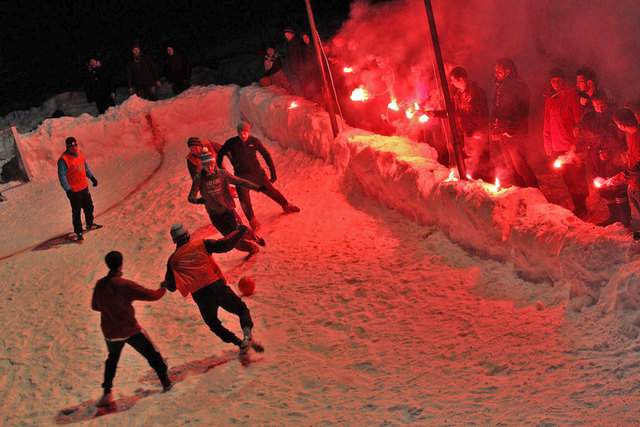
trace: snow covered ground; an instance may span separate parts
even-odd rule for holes
[[[399,137],[388,138],[349,128],[333,141],[326,114],[298,98],[299,108],[289,108],[292,98],[257,86],[194,87],[179,97],[151,103],[134,97],[97,119],[88,115],[45,121],[36,131],[21,134],[35,182],[12,189],[1,207],[0,273],[2,280],[0,351],[0,424],[185,425],[460,425],[464,424],[633,425],[640,423],[637,394],[640,383],[637,336],[640,324],[636,245],[619,225],[600,229],[577,219],[566,209],[548,203],[536,189],[500,189],[485,184],[447,180],[450,172],[435,162],[433,149]],[[222,142],[232,135],[238,119],[248,119],[272,153],[278,172],[277,188],[303,211],[283,216],[278,206],[260,193],[252,197],[267,245],[254,259],[243,263],[243,253],[234,251],[216,257],[231,284],[246,274],[256,278],[257,292],[246,300],[256,323],[255,334],[267,350],[243,365],[233,347],[218,340],[205,326],[193,301],[172,293],[155,303],[136,302],[138,320],[158,345],[178,383],[165,395],[144,359],[129,348],[124,351],[115,380],[116,399],[123,410],[93,420],[93,403],[99,396],[106,350],[99,328],[99,315],[88,307],[94,283],[107,272],[102,257],[114,248],[124,253],[124,276],[149,287],[157,287],[174,247],[167,232],[173,222],[183,222],[196,237],[217,236],[202,207],[185,203],[190,181],[185,166],[186,138],[196,136]],[[83,244],[69,243],[38,250],[39,243],[71,229],[69,206],[55,176],[55,163],[69,134],[76,137],[100,185],[91,189],[101,230],[89,232]],[[238,319],[221,311],[223,322],[238,332]]]

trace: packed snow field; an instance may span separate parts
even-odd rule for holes
[[[636,396],[640,381],[636,247],[622,227],[593,228],[559,206],[550,205],[536,189],[498,189],[484,183],[447,180],[450,171],[437,164],[432,148],[398,137],[388,138],[348,128],[334,141],[326,114],[298,98],[298,108],[289,108],[293,98],[256,86],[194,87],[177,98],[151,103],[134,97],[97,118],[87,115],[45,121],[36,131],[20,134],[35,181],[7,192],[9,200],[0,205],[2,290],[0,346],[0,423],[4,425],[72,423],[104,425],[243,425],[459,425],[463,424],[632,425],[640,422]],[[88,307],[94,283],[107,272],[102,257],[115,248],[124,254],[124,276],[154,289],[162,280],[167,258],[175,248],[168,235],[171,224],[182,221],[195,237],[218,237],[202,206],[185,202],[190,183],[185,163],[187,137],[225,141],[241,118],[248,120],[273,155],[279,178],[274,185],[303,211],[285,216],[271,199],[255,193],[254,206],[267,244],[255,258],[244,262],[244,253],[235,251],[215,256],[233,287],[244,274],[256,278],[257,292],[246,300],[256,324],[254,335],[267,349],[243,364],[233,346],[223,343],[206,328],[193,301],[171,293],[155,303],[135,302],[138,319],[167,359],[177,385],[165,394],[145,360],[129,347],[123,352],[114,384],[120,411],[94,419],[106,352],[97,314]],[[68,135],[74,135],[100,185],[91,189],[101,229],[88,233],[83,244],[70,243],[34,250],[42,241],[72,229],[68,203],[56,180],[55,165]],[[239,333],[238,319],[220,310],[223,323]]]

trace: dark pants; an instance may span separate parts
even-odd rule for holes
[[[94,209],[91,196],[88,187],[84,189],[76,192],[71,192],[68,196],[71,205],[72,213],[72,221],[74,229],[74,233],[78,234],[82,232],[81,210],[84,211],[85,219],[87,228],[92,227],[94,218],[93,213]]]
[[[208,213],[212,224],[223,236],[227,236],[237,229],[239,224],[243,224],[241,220],[238,216],[235,210],[229,210],[221,214],[216,214]],[[250,252],[256,244],[251,241],[255,238],[253,232],[250,228],[242,240],[236,245],[236,249],[246,252]]]
[[[589,193],[586,177],[585,165],[582,158],[577,158],[572,162],[563,164],[561,168],[561,174],[569,192],[576,211],[583,212],[587,211],[586,202]],[[553,152],[552,158],[555,158],[567,152]]]
[[[125,340],[119,341],[112,341],[106,340],[107,349],[109,354],[105,363],[104,380],[102,386],[106,394],[110,392],[112,387],[119,359],[123,348],[125,344],[129,344],[148,361],[149,365],[154,369],[164,387],[170,383],[167,374],[168,368],[163,358],[144,331],[142,331]]]
[[[171,82],[172,91],[174,95],[177,95],[181,93],[186,90],[189,86],[187,82],[181,81],[177,81],[179,82]]]
[[[99,98],[101,99],[96,99],[96,103],[99,114],[103,114],[109,107],[115,106],[114,100],[112,99],[110,95],[104,95],[106,96]]]
[[[224,281],[224,278],[219,280],[193,293],[192,296],[199,308],[202,318],[209,328],[214,333],[224,342],[240,345],[243,341],[223,326],[217,315],[218,309],[220,306],[225,310],[238,316],[240,320],[240,324],[243,329],[246,327],[253,328],[253,322],[249,310],[245,303],[233,291]]]
[[[506,186],[516,185],[522,187],[529,187],[540,188],[535,174],[527,159],[527,154],[525,146],[526,140],[526,136],[505,137],[507,136],[493,136],[491,143],[491,157],[495,170],[496,176],[502,182],[506,182]]]
[[[136,93],[138,97],[152,101],[157,101],[156,86],[154,86],[156,85],[148,87],[136,88]]]
[[[250,190],[244,187],[236,186],[239,201],[246,217],[250,222],[255,216],[252,206],[250,194]],[[268,181],[258,184],[259,185],[264,185],[265,189],[263,193],[280,205],[283,209],[288,203],[287,199]],[[244,178],[247,179],[251,178]]]

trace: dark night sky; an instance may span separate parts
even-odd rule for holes
[[[164,43],[170,40],[185,48],[194,64],[214,67],[219,59],[241,53],[245,44],[258,45],[282,41],[281,31],[287,24],[302,29],[309,27],[304,0],[258,1],[249,0],[133,1],[128,0],[82,1],[63,0],[55,2],[10,0],[3,5],[3,12],[0,16],[0,26],[4,42],[0,60],[0,90],[4,94],[0,109],[0,114],[37,105],[51,95],[79,87],[78,70],[92,52],[100,52],[105,62],[112,62],[117,78],[123,81],[125,61],[129,58],[132,40],[139,41],[143,49],[158,62],[162,59]],[[346,0],[311,0],[319,32],[324,36],[334,33],[348,16],[350,2]]]

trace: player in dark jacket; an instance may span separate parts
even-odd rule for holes
[[[172,384],[167,374],[167,366],[162,356],[156,348],[149,337],[142,329],[136,320],[134,310],[131,303],[135,300],[154,301],[159,299],[166,293],[166,289],[162,287],[156,290],[150,290],[122,277],[123,256],[119,251],[111,251],[105,257],[105,261],[109,269],[109,273],[97,282],[93,292],[91,308],[101,313],[101,327],[106,343],[108,351],[108,357],[105,364],[103,388],[104,394],[98,406],[108,406],[112,401],[111,390],[121,352],[125,344],[129,344],[145,358],[157,374],[165,391],[169,390]]]
[[[285,213],[300,212],[299,208],[291,204],[287,200],[272,184],[277,178],[274,164],[270,154],[259,139],[251,136],[250,124],[246,122],[240,122],[237,127],[238,136],[228,139],[218,153],[217,162],[218,167],[222,167],[224,157],[228,156],[234,169],[234,175],[252,182],[258,186],[264,186],[263,192],[282,207]],[[241,206],[253,229],[256,230],[259,226],[252,207],[249,190],[248,188],[236,187]],[[268,178],[257,157],[258,152],[262,155],[270,171],[270,179]]]

